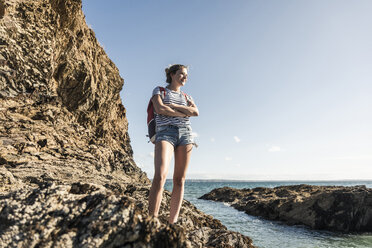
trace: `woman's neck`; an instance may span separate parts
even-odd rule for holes
[[[174,91],[179,92],[180,92],[180,88],[182,87],[173,83],[172,83],[168,85],[167,88]]]

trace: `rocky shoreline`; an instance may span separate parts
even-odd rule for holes
[[[238,233],[227,230],[219,221],[201,212],[190,203],[185,200],[180,217],[180,221],[173,225],[167,225],[167,217],[170,211],[165,206],[169,205],[170,195],[167,191],[160,218],[152,218],[147,216],[147,198],[149,187],[137,185],[128,184],[126,190],[116,193],[101,185],[78,183],[66,184],[47,183],[38,187],[27,187],[4,194],[0,194],[0,247],[79,247],[83,246],[92,247],[116,247],[120,246],[137,247],[253,247],[249,238]]]
[[[108,57],[96,39],[94,33],[85,23],[81,0],[6,0],[0,2],[0,214],[0,247],[193,247],[253,247],[251,238],[229,230],[218,220],[202,212],[185,199],[181,210],[179,223],[172,225],[166,224],[169,211],[170,193],[165,191],[159,218],[152,218],[147,215],[147,203],[150,181],[145,174],[135,164],[129,136],[125,109],[119,95],[124,83],[115,65]]]
[[[283,186],[272,188],[267,188],[261,187],[250,189],[237,189],[226,187],[215,189],[199,198],[201,199],[210,200],[228,203],[233,207],[250,215],[262,217],[269,220],[281,221],[290,225],[304,225],[313,229],[326,230],[347,233],[359,233],[372,232],[372,190],[363,186],[344,187],[340,186],[316,186],[302,185]]]

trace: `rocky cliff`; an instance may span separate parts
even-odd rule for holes
[[[147,177],[134,163],[130,143],[126,113],[119,95],[124,83],[116,67],[96,40],[94,33],[85,23],[81,0],[6,0],[0,2],[0,189],[0,247],[71,247],[75,246],[102,247],[253,247],[250,238],[228,230],[219,221],[201,212],[188,202],[184,200],[179,222],[174,225],[166,225],[170,195],[166,191],[159,218],[147,217],[147,199],[150,185]]]
[[[270,220],[279,220],[291,225],[305,225],[314,229],[318,229],[343,232],[372,232],[372,189],[369,189],[364,186],[344,187],[340,186],[322,186],[300,185],[295,185],[291,186],[283,186],[272,188],[236,189],[227,187],[215,189],[209,193],[202,196],[201,199],[211,200],[229,203],[233,207],[248,214],[256,216],[260,216]]]

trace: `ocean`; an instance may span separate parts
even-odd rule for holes
[[[276,248],[280,247],[293,248],[372,248],[372,234],[360,234],[362,235],[336,233],[325,231],[320,231],[312,230],[304,226],[288,226],[279,222],[265,220],[259,217],[250,216],[223,203],[197,199],[202,195],[211,191],[212,189],[227,186],[237,188],[272,187],[287,185],[303,184],[318,185],[340,185],[344,186],[365,185],[369,188],[372,188],[372,181],[332,181],[328,182],[324,181],[320,182],[303,181],[299,182],[291,181],[273,181],[269,182],[235,181],[211,180],[186,180],[184,198],[194,204],[197,208],[210,215],[220,220],[228,229],[239,232],[251,238],[255,247],[266,248]],[[172,191],[172,180],[166,180],[165,189]]]

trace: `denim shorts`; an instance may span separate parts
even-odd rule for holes
[[[160,126],[156,127],[156,138],[155,143],[156,143],[163,140],[167,141],[173,145],[175,147],[190,144],[194,144],[194,138],[193,138],[191,126],[187,125],[188,126],[181,126],[181,127],[170,125],[162,125],[164,126]]]

